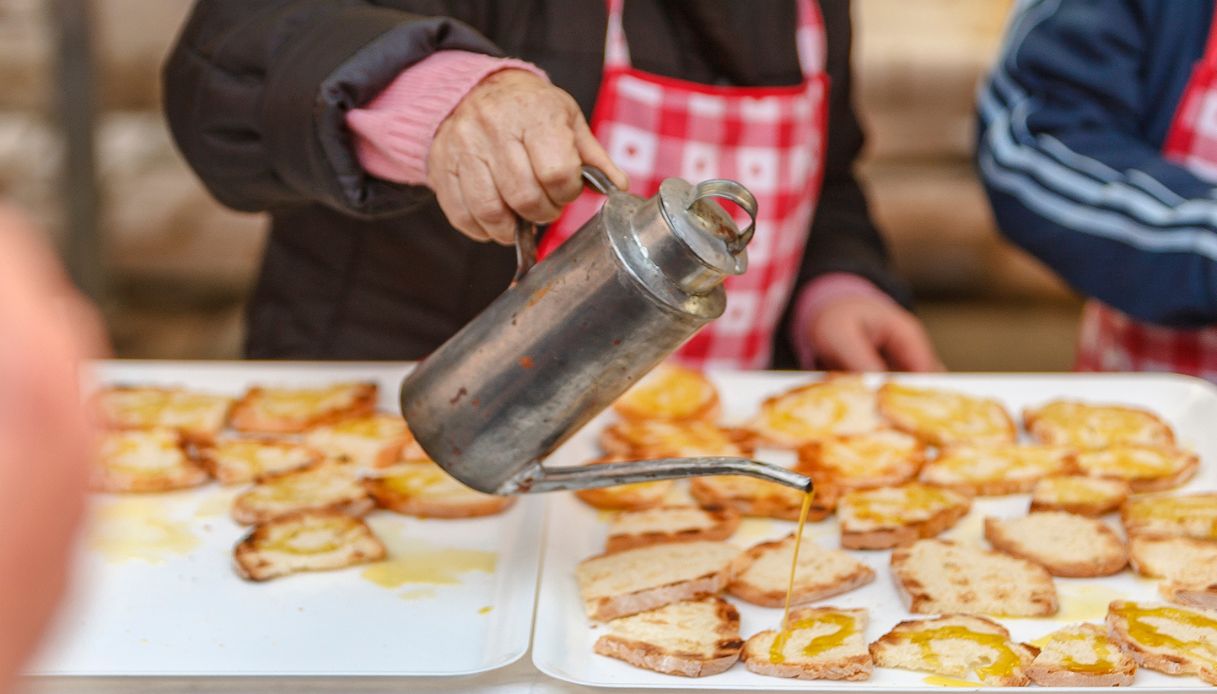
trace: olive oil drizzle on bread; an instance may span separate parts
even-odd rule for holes
[[[814,495],[814,489],[805,493],[800,511],[800,515],[796,531],[794,548],[785,601],[783,618],[780,624],[780,630],[770,653],[770,662],[779,663],[782,659],[781,650],[790,633],[789,617],[795,577],[804,528]]]

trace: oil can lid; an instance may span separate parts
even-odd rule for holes
[[[686,289],[695,290],[704,282],[716,284],[721,282],[722,276],[743,274],[747,266],[746,247],[754,232],[757,204],[755,197],[742,185],[734,181],[723,179],[712,179],[694,185],[677,178],[668,178],[661,183],[658,195],[661,214],[674,234],[710,272],[703,278],[689,277],[692,284]],[[742,231],[732,216],[710,198],[721,198],[735,203],[749,215],[751,221]]]

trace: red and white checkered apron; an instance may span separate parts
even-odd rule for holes
[[[1083,314],[1076,369],[1082,371],[1137,371],[1174,372],[1197,376],[1217,382],[1217,326],[1188,330],[1179,330],[1141,322],[1092,299],[1087,304]],[[1217,12],[1215,15],[1204,57],[1195,67],[1177,109],[1163,146],[1163,152],[1167,157],[1184,165],[1198,176],[1217,182]]]
[[[798,0],[797,46],[804,79],[801,85],[785,87],[730,87],[699,84],[643,72],[632,68],[622,25],[623,0],[609,0],[604,74],[590,126],[615,162],[631,177],[630,192],[650,198],[665,177],[680,177],[694,183],[713,178],[735,179],[745,185],[759,200],[755,235],[748,247],[749,266],[746,274],[726,279],[728,301],[724,315],[702,329],[678,350],[676,360],[695,367],[764,368],[769,362],[773,334],[793,289],[822,180],[827,114],[828,80],[824,70],[825,42],[822,18],[815,0]],[[539,251],[542,256],[572,235],[602,206],[603,198],[586,190],[546,232]]]

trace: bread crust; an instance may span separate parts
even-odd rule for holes
[[[1040,443],[1077,446],[1083,448],[1100,448],[1119,443],[1134,443],[1170,446],[1175,445],[1175,435],[1169,424],[1158,415],[1146,409],[1122,405],[1093,404],[1076,400],[1060,399],[1048,402],[1038,407],[1028,407],[1023,410],[1023,420],[1028,433]],[[1104,434],[1085,423],[1103,415],[1104,411],[1139,419],[1143,428],[1136,435]],[[1058,422],[1053,418],[1064,418],[1066,422]]]
[[[237,523],[248,525],[265,523],[278,517],[306,511],[333,512],[355,517],[363,516],[376,505],[352,474],[352,485],[331,501],[319,502],[302,498],[293,504],[285,501],[286,508],[269,507],[258,503],[257,494],[261,488],[298,476],[314,474],[320,472],[346,470],[346,466],[328,461],[323,461],[297,469],[260,476],[254,487],[235,498],[230,514]]]
[[[598,443],[606,455],[638,460],[653,458],[707,456],[747,456],[752,454],[752,435],[747,431],[720,427],[706,420],[626,420],[606,427],[601,433]]]
[[[709,379],[701,372],[672,364],[661,364],[636,384],[635,388],[621,396],[612,406],[614,411],[621,417],[628,420],[646,420],[655,419],[671,421],[715,420],[720,412],[720,404],[717,389]],[[699,386],[699,393],[695,400],[682,402],[680,407],[661,412],[645,403],[638,403],[637,388],[647,386],[648,378],[661,382],[665,379],[675,378],[688,379]]]
[[[736,494],[712,477],[692,478],[689,483],[689,493],[700,506],[710,508],[723,507],[732,508],[742,516],[771,518],[797,521],[801,512],[802,493],[771,482],[762,482],[763,493]],[[808,522],[817,522],[828,517],[835,508],[841,490],[831,485],[817,485],[807,518]]]
[[[884,527],[863,530],[849,527],[849,512],[843,513],[839,526],[841,547],[848,549],[888,549],[913,542],[919,539],[935,537],[953,526],[971,511],[971,499],[964,495],[952,491],[958,498],[958,502],[941,508],[925,520],[906,520],[898,524],[890,524]],[[843,499],[842,504],[847,505],[859,497],[848,493]],[[858,494],[868,493],[864,491]]]
[[[908,608],[913,614],[935,614],[952,612],[977,613],[980,607],[970,608],[966,603],[976,602],[975,593],[986,590],[995,595],[998,589],[1008,593],[1009,589],[986,585],[959,584],[946,574],[960,574],[963,567],[953,560],[943,562],[934,578],[952,583],[949,594],[939,595],[922,581],[928,577],[920,575],[911,564],[915,553],[924,546],[931,550],[949,553],[954,550],[973,554],[966,561],[974,563],[998,556],[1019,566],[1025,580],[1021,582],[1015,577],[1006,577],[1017,582],[1026,584],[1026,604],[1013,605],[1008,604],[999,612],[1004,615],[1033,617],[1050,616],[1058,612],[1059,604],[1052,577],[1041,565],[1003,553],[962,546],[950,541],[934,539],[927,539],[893,549],[890,564],[897,589]],[[1006,595],[998,600],[1013,600],[1014,596]]]
[[[605,553],[614,553],[649,545],[701,541],[719,541],[728,539],[737,529],[741,519],[739,514],[732,509],[721,507],[701,507],[698,511],[706,516],[713,525],[703,528],[691,528],[654,530],[641,533],[610,533],[606,540]],[[623,512],[624,514],[663,511],[664,506],[644,512]],[[682,509],[683,513],[694,509]]]
[[[974,496],[1000,496],[1030,492],[1038,481],[1046,476],[1072,473],[1076,470],[1076,453],[1071,449],[1062,447],[1030,446],[1015,443],[992,446],[952,446],[941,452],[939,457],[922,468],[920,478],[922,482],[948,488]],[[1008,466],[989,477],[974,476],[966,477],[950,470],[950,463],[962,460],[978,466],[994,457],[1006,461]],[[1047,456],[1057,467],[1048,469],[1027,463],[1025,456],[1037,454]]]
[[[1217,610],[1217,543],[1204,541],[1188,537],[1157,538],[1153,537],[1133,536],[1129,541],[1130,563],[1134,571],[1143,576],[1166,579],[1159,583],[1159,592],[1168,601],[1191,607],[1208,610]]]
[[[368,382],[348,384],[353,389],[352,401],[344,407],[327,409],[309,413],[301,416],[276,418],[265,416],[258,409],[258,402],[271,389],[259,386],[250,387],[230,412],[229,424],[235,430],[247,433],[291,434],[302,433],[315,427],[334,423],[343,419],[374,413],[378,394],[377,384]],[[311,390],[307,389],[283,389],[288,390]]]
[[[95,491],[118,493],[156,493],[197,487],[209,481],[210,477],[204,467],[197,462],[187,453],[185,439],[178,430],[164,429],[110,431],[104,435],[97,461],[90,470],[89,487]],[[126,454],[121,450],[125,441],[132,441],[138,446],[156,447],[156,453],[172,459],[171,466],[155,472],[143,471],[136,469],[124,470],[122,462]],[[164,449],[165,444],[172,448]]]
[[[898,485],[914,479],[926,460],[926,448],[923,442],[915,438],[893,430],[878,431],[835,437],[806,444],[798,449],[798,463],[795,470],[814,478],[819,485],[831,485],[842,490],[861,489]],[[850,461],[833,459],[834,453],[855,450],[862,455],[871,452],[870,446],[877,445],[882,452],[881,436],[894,436],[899,437],[889,448],[895,459],[879,470],[860,472],[841,469]],[[909,447],[903,455],[895,449],[896,443],[907,443]]]
[[[652,585],[647,585],[615,594],[588,596],[583,577],[579,576],[580,588],[588,617],[595,621],[605,621],[655,609],[672,603],[695,600],[722,592],[730,579],[730,569],[736,550],[721,543],[708,542],[696,547],[694,542],[668,546],[680,549],[673,552],[695,552],[712,551],[714,559],[708,563],[713,569],[697,575],[683,576],[678,579]],[[598,555],[580,562],[578,572],[590,563],[607,561],[620,569],[620,565],[643,556],[649,559],[658,551],[650,546],[622,552]],[[639,552],[643,555],[629,555],[630,552]],[[589,581],[598,580],[593,577]]]
[[[362,520],[335,511],[306,511],[284,515],[256,526],[234,547],[234,567],[239,576],[251,581],[264,581],[298,572],[331,570],[384,559],[386,555],[385,547]],[[272,556],[273,548],[268,546],[272,539],[271,535],[279,528],[307,523],[311,521],[332,522],[344,527],[351,537],[344,538],[349,546],[346,555],[313,557],[312,562],[301,560],[297,562],[301,566],[290,566],[280,559]]]
[[[1017,426],[1005,408],[996,400],[941,389],[911,388],[897,383],[889,382],[879,388],[877,399],[879,413],[895,428],[922,439],[928,444],[941,447],[962,444],[1014,443],[1017,439]],[[959,404],[966,404],[972,409],[982,408],[986,420],[992,425],[982,436],[972,432],[965,433],[956,432],[938,422],[928,426],[906,411],[905,406],[898,402],[900,396],[898,391],[915,392],[930,398],[956,398]]]
[[[322,452],[329,457],[371,468],[383,468],[392,466],[404,458],[417,458],[420,448],[400,415],[382,412],[373,412],[366,415],[346,417],[338,421],[310,428],[303,436],[304,443]],[[375,429],[371,432],[349,431],[360,426]],[[413,449],[405,456],[407,447]],[[389,426],[388,433],[381,430]]]
[[[829,659],[824,658],[814,662],[791,662],[775,663],[771,660],[769,650],[780,631],[768,630],[757,633],[746,641],[740,658],[748,670],[761,675],[808,680],[829,680],[862,681],[869,679],[873,671],[873,661],[865,642],[865,631],[867,624],[866,610],[824,607],[791,610],[790,623],[796,623],[816,614],[831,613],[845,613],[853,616],[859,633],[855,635],[860,642],[861,653]]]
[[[1120,514],[1122,523],[1129,536],[1138,535],[1149,537],[1191,537],[1207,541],[1217,540],[1217,493],[1204,492],[1199,493],[1176,495],[1148,495],[1129,498],[1121,505]]]
[[[225,460],[222,450],[227,441],[217,441],[207,446],[198,447],[197,452],[200,463],[207,469],[208,473],[222,485],[228,486],[252,482],[268,472],[286,472],[322,462],[323,458],[321,452],[299,443],[293,441],[278,439],[249,439],[232,441],[254,446],[287,451],[299,452],[300,462],[292,467],[272,471],[260,470],[241,470],[239,465],[234,465]]]
[[[1032,491],[1032,500],[1029,508],[1031,512],[1061,511],[1089,517],[1099,517],[1118,509],[1131,493],[1131,489],[1126,481],[1095,478],[1083,475],[1049,476],[1038,480]],[[1073,501],[1057,498],[1051,498],[1051,487],[1063,478],[1069,480],[1076,480],[1078,484],[1085,485],[1089,483],[1110,483],[1102,486],[1121,485],[1121,489],[1107,496],[1097,495],[1093,498]]]
[[[739,615],[734,606],[719,597],[707,597],[697,601],[705,604],[715,611],[716,620],[713,636],[717,638],[711,654],[707,654],[673,651],[643,640],[631,639],[610,633],[600,636],[593,646],[594,653],[618,659],[636,667],[663,673],[687,677],[702,677],[718,674],[728,669],[738,660],[743,644],[739,634]],[[657,620],[662,618],[656,613]]]
[[[1026,686],[1030,680],[1026,672],[1038,651],[1032,646],[1011,641],[1009,633],[1004,627],[991,619],[979,615],[945,613],[935,618],[902,621],[870,645],[870,652],[876,664],[881,667],[906,667],[895,661],[895,654],[903,644],[906,635],[966,621],[977,633],[991,634],[1005,639],[1006,644],[1017,657],[1019,662],[1012,672],[997,677],[983,683],[992,686]],[[960,673],[946,672],[939,666],[923,661],[916,670],[958,676]]]
[[[783,551],[792,542],[793,534],[782,539],[760,543],[744,551],[732,564],[729,571],[732,578],[727,587],[729,593],[750,603],[768,607],[782,607],[785,602],[787,584],[769,586],[757,585],[747,580],[744,576],[748,569],[763,556],[773,552]],[[796,572],[796,580],[791,596],[791,605],[800,605],[843,594],[870,583],[875,579],[875,571],[868,566],[851,558],[853,564],[848,572],[825,582],[810,586],[806,585],[807,574]],[[823,554],[839,552],[820,547],[805,536],[800,553],[801,565],[816,552]]]
[[[1163,652],[1166,647],[1153,647],[1140,643],[1130,632],[1128,623],[1119,613],[1124,607],[1138,605],[1129,601],[1117,600],[1109,604],[1106,622],[1110,634],[1136,662],[1138,666],[1172,675],[1196,675],[1209,684],[1217,685],[1217,668],[1184,653],[1174,652]],[[1217,619],[1213,613],[1202,613],[1211,619]]]
[[[636,511],[650,509],[665,504],[667,494],[674,488],[674,480],[660,480],[658,481],[609,487],[575,490],[574,495],[583,502],[595,508],[613,511]],[[629,461],[624,457],[605,457],[587,463],[590,465]]]
[[[1068,557],[1056,557],[1016,536],[1015,525],[1018,519],[1011,521],[990,517],[984,518],[984,537],[996,549],[1041,565],[1054,576],[1069,577],[1096,577],[1112,575],[1122,570],[1128,564],[1128,554],[1123,542],[1115,532],[1102,521],[1060,512],[1044,512],[1032,515],[1042,518],[1059,518],[1078,525],[1085,521],[1084,526],[1091,534],[1091,541],[1086,545],[1091,554]]]
[[[1081,452],[1077,458],[1078,466],[1084,473],[1094,477],[1123,480],[1127,482],[1134,493],[1142,493],[1172,489],[1185,483],[1195,475],[1199,466],[1199,457],[1193,453],[1172,448],[1136,445],[1118,445],[1101,450]],[[1122,471],[1118,473],[1105,470],[1096,463],[1103,457],[1121,453],[1134,454],[1141,452],[1152,455],[1160,455],[1177,462],[1177,466],[1169,474],[1157,475],[1142,475],[1133,470]]]
[[[499,514],[512,507],[517,499],[513,497],[485,494],[469,488],[452,478],[432,461],[411,461],[383,470],[380,475],[365,477],[360,481],[364,490],[374,502],[376,506],[405,515],[426,518],[443,518],[454,519],[480,517]],[[438,480],[433,483],[425,483],[416,488],[403,488],[393,482],[394,478],[403,475],[410,475],[409,470],[419,469],[427,477],[434,475]]]
[[[761,403],[758,413],[746,426],[756,436],[757,442],[771,446],[794,449],[825,437],[863,433],[884,427],[877,408],[874,390],[867,388],[857,376],[830,374],[824,380],[797,387],[767,398]],[[774,425],[770,420],[773,414],[799,410],[799,406],[804,400],[834,411],[829,421],[817,421],[808,431],[796,432]],[[800,419],[792,414],[787,414],[793,419]]]
[[[177,387],[165,387],[117,384],[103,387],[92,396],[93,408],[105,428],[117,430],[175,429],[186,443],[201,445],[210,444],[223,428],[228,418],[234,399],[230,397],[199,392]],[[202,424],[190,425],[173,422],[174,407],[189,399],[195,399],[189,409],[197,416],[198,398],[210,401],[215,405],[210,414],[210,421]],[[139,411],[126,410],[120,401],[126,398],[143,398],[146,406]]]

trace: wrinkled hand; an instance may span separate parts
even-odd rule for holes
[[[461,232],[476,240],[493,240],[504,245],[513,243],[517,215],[538,224],[556,220],[562,208],[576,198],[582,190],[580,165],[588,164],[602,169],[618,187],[626,188],[627,180],[592,134],[572,96],[526,70],[508,69],[491,74],[470,91],[439,127],[428,154],[428,183],[449,221]]]
[[[32,652],[65,586],[72,540],[82,514],[87,467],[92,456],[94,437],[92,418],[80,399],[79,362],[94,352],[99,331],[90,311],[74,292],[50,255],[16,213],[0,209],[0,348],[0,530],[0,625],[0,691],[8,691],[27,656]]]
[[[858,296],[841,298],[829,303],[818,312],[808,328],[808,337],[814,350],[818,367],[833,370],[860,371],[940,371],[944,369],[923,327],[913,315],[887,297]]]

